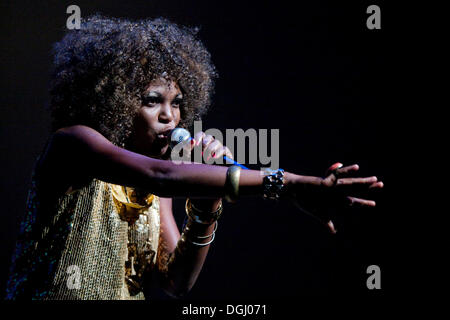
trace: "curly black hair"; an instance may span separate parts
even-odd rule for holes
[[[53,48],[54,60],[54,67],[50,83],[50,108],[52,116],[52,130],[76,124],[82,124],[94,128],[117,146],[124,147],[132,132],[133,120],[142,103],[143,94],[150,81],[160,77],[176,82],[183,93],[183,103],[181,107],[181,120],[179,126],[188,128],[205,113],[210,104],[217,74],[209,53],[197,36],[199,29],[179,26],[163,18],[132,21],[127,19],[106,17],[97,14],[82,20],[80,29],[68,31],[60,42],[55,43]]]

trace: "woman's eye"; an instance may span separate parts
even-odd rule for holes
[[[160,102],[160,98],[156,97],[151,97],[152,96],[148,97],[145,97],[143,100],[144,105],[152,104],[156,104]]]
[[[180,107],[182,103],[182,100],[180,99],[175,99],[172,103],[173,106],[176,107]]]

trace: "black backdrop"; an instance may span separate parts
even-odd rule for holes
[[[386,187],[382,194],[377,196],[378,206],[372,210],[354,210],[342,212],[344,224],[334,237],[308,217],[301,214],[289,203],[276,204],[258,199],[245,199],[234,205],[227,205],[213,246],[198,281],[186,299],[199,300],[223,300],[296,298],[300,296],[376,296],[391,292],[394,266],[389,253],[393,245],[390,199],[393,194],[394,166],[391,162],[396,146],[397,135],[393,129],[398,111],[393,105],[391,95],[395,82],[392,66],[392,14],[386,5],[378,0],[382,13],[382,30],[367,30],[366,25],[368,2],[311,1],[294,4],[279,2],[266,4],[237,1],[80,1],[10,2],[1,4],[1,116],[0,120],[1,172],[1,241],[0,288],[3,292],[20,219],[23,214],[32,165],[48,136],[50,117],[45,107],[48,102],[47,83],[51,60],[50,45],[62,37],[67,19],[66,8],[71,4],[79,5],[82,17],[98,12],[111,16],[137,18],[164,16],[178,23],[201,27],[200,36],[210,51],[220,75],[211,110],[204,120],[204,128],[280,128],[280,167],[300,174],[321,175],[330,164],[340,161],[346,164],[359,163],[362,174],[377,175],[385,182]],[[373,264],[380,265],[382,273],[382,290],[369,291],[366,286],[366,268]],[[179,223],[183,217],[183,200],[176,200],[174,212]],[[155,289],[154,298],[166,299],[165,295]]]

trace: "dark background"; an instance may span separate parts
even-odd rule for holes
[[[360,163],[361,175],[376,175],[385,182],[385,190],[376,196],[378,206],[374,209],[355,209],[341,212],[342,222],[337,235],[333,236],[309,217],[302,214],[289,203],[276,204],[258,199],[245,199],[234,205],[226,205],[217,235],[199,279],[186,300],[257,300],[296,299],[302,296],[337,297],[348,296],[369,298],[390,295],[396,286],[395,259],[402,240],[394,236],[393,217],[403,214],[392,207],[396,184],[397,165],[394,160],[402,133],[396,126],[401,109],[394,96],[398,79],[395,66],[395,47],[398,43],[393,25],[394,11],[382,2],[359,1],[354,3],[327,1],[253,3],[238,1],[153,1],[28,1],[1,1],[1,85],[0,102],[2,114],[0,118],[1,174],[1,209],[0,292],[4,292],[10,258],[25,205],[32,166],[49,134],[50,115],[45,108],[48,103],[47,83],[51,64],[50,46],[63,36],[67,19],[66,8],[73,3],[80,7],[83,17],[97,12],[116,17],[139,18],[163,16],[181,24],[201,27],[200,37],[206,45],[220,74],[211,110],[204,120],[204,128],[255,128],[280,129],[280,167],[295,173],[321,176],[329,165],[337,161],[347,164]],[[366,29],[367,8],[371,3],[381,6],[382,30]],[[366,286],[366,268],[373,263],[381,267],[381,290],[368,290]],[[183,200],[176,200],[174,212],[179,223],[184,218]],[[153,299],[167,299],[164,294],[155,290]]]

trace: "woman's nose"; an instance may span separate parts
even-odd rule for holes
[[[159,115],[159,121],[164,123],[168,123],[174,120],[174,116],[172,108],[170,104],[162,104],[161,107]]]

